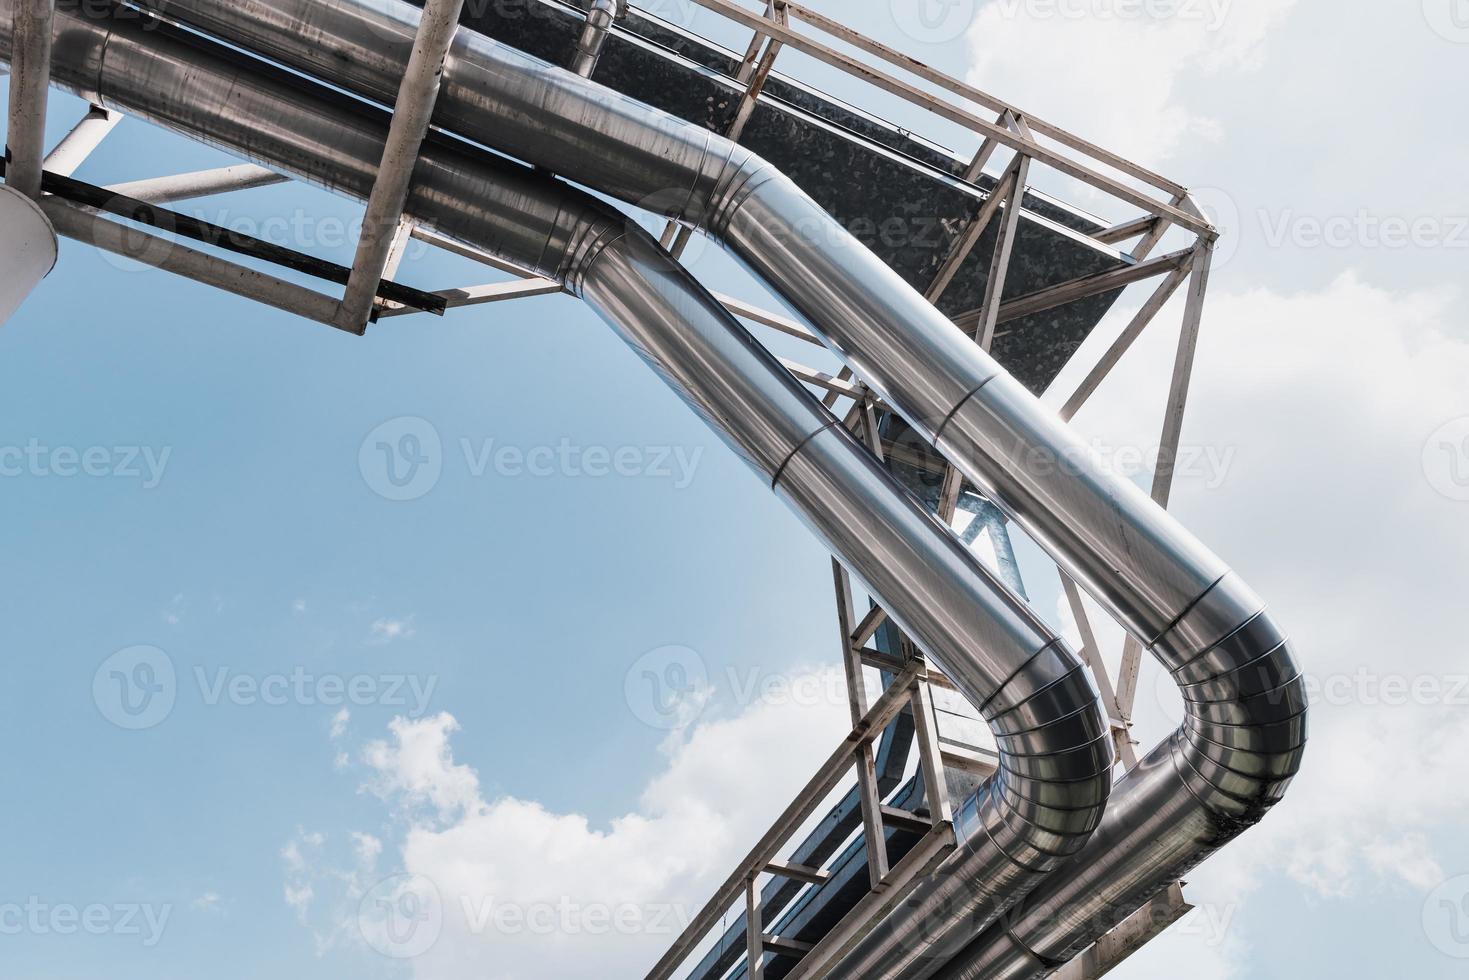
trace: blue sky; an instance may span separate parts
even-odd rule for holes
[[[586,909],[697,905],[842,734],[828,560],[806,530],[596,318],[562,296],[382,324],[359,340],[63,243],[59,267],[0,333],[0,447],[31,448],[39,469],[1,478],[1,719],[12,768],[0,801],[0,904],[42,917],[0,935],[0,973],[29,980],[94,977],[594,977],[634,972],[667,942],[650,926],[608,939],[587,935]],[[1274,602],[1323,688],[1310,768],[1281,812],[1195,876],[1193,894],[1208,915],[1176,930],[1115,975],[1173,977],[1183,956],[1198,977],[1459,976],[1469,950],[1432,915],[1467,892],[1465,735],[1462,580],[1469,549],[1469,508],[1437,443],[1469,414],[1469,333],[1463,315],[1469,147],[1442,107],[1463,87],[1469,49],[1449,6],[1265,1],[1187,5],[1143,22],[1106,3],[960,3],[927,34],[883,0],[842,12],[857,27],[1197,187],[1232,235],[1215,280],[1186,440],[1228,468],[1179,485],[1175,509]],[[576,929],[447,929],[427,960],[384,958],[359,926],[363,895],[403,870],[431,877],[452,903],[461,892],[528,910],[570,900]],[[1166,327],[1137,349],[1076,424],[1112,448],[1153,444],[1172,340]],[[350,262],[357,205],[289,184],[201,203],[212,221],[304,220],[293,246]],[[77,176],[102,184],[218,165],[221,155],[129,119]],[[376,445],[432,432],[441,448],[438,480],[412,501],[386,499]],[[173,709],[145,730],[119,728],[109,685],[142,662],[175,674]],[[700,693],[676,729],[645,700],[638,678],[684,666]],[[961,145],[952,132],[794,57],[791,69],[937,139]],[[460,259],[415,251],[400,278],[433,289],[495,278]],[[480,461],[486,449],[571,451],[582,464],[545,477]],[[774,302],[711,247],[692,263],[709,284],[766,304]],[[1170,693],[1145,673],[1137,721],[1145,745],[1172,726]],[[1030,559],[1031,593],[1042,613],[1066,629],[1043,565]],[[108,476],[68,475],[67,451],[105,450]],[[1436,683],[1438,693],[1397,704],[1381,688],[1388,679]],[[59,138],[83,107],[58,94],[50,129]],[[66,908],[91,908],[98,935],[66,927]],[[1384,241],[1383,222],[1419,227],[1407,246]],[[590,476],[603,449],[632,475]],[[1057,85],[1060,64],[1089,85]],[[1100,334],[1122,327],[1131,295]]]

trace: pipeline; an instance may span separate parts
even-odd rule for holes
[[[568,185],[449,137],[432,134],[423,147],[405,213],[439,232],[556,280],[589,304],[757,471],[878,598],[891,617],[982,711],[999,745],[1001,770],[959,807],[954,824],[962,845],[951,858],[957,873],[925,886],[945,909],[958,900],[1003,911],[1083,846],[1101,819],[1111,787],[1112,741],[1095,687],[1083,663],[942,524],[929,514],[825,408],[650,236],[628,217]],[[90,20],[66,0],[57,8],[53,82],[83,97],[361,200],[370,195],[388,129],[387,113],[206,39],[148,20]],[[5,8],[23,0],[0,0],[0,53],[9,52]]]
[[[1011,949],[1040,972],[1101,935],[1106,928],[1264,816],[1298,770],[1307,734],[1300,676],[1288,646],[1256,596],[1222,562],[1132,484],[1109,475],[1086,446],[984,352],[777,170],[735,143],[472,32],[461,32],[448,59],[436,124],[607,194],[700,227],[717,238],[797,310],[846,363],[1011,517],[1170,671],[1185,691],[1189,715],[1178,731],[1121,783],[1098,835],[1032,899],[1038,914],[978,941],[963,957],[967,963],[985,950]],[[419,11],[397,0],[166,0],[169,16],[370,98],[389,102],[411,49]],[[942,942],[916,941],[902,919],[932,921],[933,907],[911,901],[835,972],[839,976],[929,977],[944,955],[988,924],[959,907]],[[1052,894],[1065,908],[1045,910],[1038,902]]]
[[[1097,839],[1119,842],[1107,849],[1095,843],[1064,869],[1065,880],[1091,882],[1090,899],[1073,907],[1077,921],[1097,923],[1129,910],[1262,817],[1299,766],[1306,736],[1298,673],[1286,644],[1258,646],[1279,635],[1256,598],[1225,566],[1134,487],[1106,475],[1085,447],[988,357],[784,177],[737,145],[470,32],[461,32],[448,59],[437,124],[612,195],[703,227],[718,237],[801,312],[836,352],[1018,522],[1185,685],[1206,684],[1207,700],[1189,699],[1189,719],[1124,783]],[[412,45],[418,11],[395,0],[377,0],[370,6],[347,0],[167,0],[167,15],[369,97],[390,103]],[[1101,933],[1099,927],[1061,928],[1053,915],[1045,926],[1005,931],[1035,962],[1046,963]],[[1136,796],[1183,815],[1160,853],[1136,826],[1156,808],[1125,805]],[[866,977],[894,951],[869,946],[839,971]],[[1249,693],[1246,674],[1266,670],[1280,683],[1263,706]],[[927,976],[936,957],[904,952],[910,962],[893,975]],[[1197,773],[1156,786],[1140,776],[1171,769]],[[986,923],[956,914],[954,933],[973,932]],[[1210,633],[1183,629],[1185,621],[1204,623]],[[1191,667],[1216,671],[1201,678]]]

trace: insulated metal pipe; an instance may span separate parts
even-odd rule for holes
[[[732,142],[472,32],[461,32],[448,60],[436,124],[601,191],[707,229],[782,295],[878,394],[939,448],[1186,685],[1208,682],[1208,701],[1190,701],[1190,720],[1150,758],[1151,772],[1189,770],[1220,791],[1201,792],[1192,777],[1144,784],[1141,770],[1122,785],[1126,796],[1109,822],[1115,847],[1065,869],[1069,881],[1089,883],[1093,902],[1076,915],[1093,923],[1134,910],[1153,892],[1255,822],[1280,795],[1299,763],[1305,735],[1298,671],[1258,601],[1224,564],[1132,484],[1108,474],[1090,450],[984,352],[776,169]],[[168,15],[369,97],[385,100],[406,61],[419,11],[397,0],[167,0]],[[1178,816],[1176,831],[1151,840],[1135,832],[1148,803]],[[1255,701],[1244,675],[1259,666],[1280,683],[1269,706]],[[1067,948],[1101,930],[1036,931],[1034,944]],[[892,949],[869,946],[839,974],[864,977],[862,964],[889,963]],[[950,944],[972,935],[978,925],[956,916]],[[934,962],[915,955],[905,976],[926,976]],[[1196,619],[1214,630],[1180,635],[1181,624]],[[900,910],[896,917],[922,916],[922,906]]]
[[[738,144],[469,30],[461,31],[450,50],[434,119],[436,125],[624,201],[703,227],[790,302],[859,376],[988,493],[1137,638],[1150,644],[1228,569],[1131,484],[1104,473],[1089,450],[961,331],[778,170]],[[400,0],[129,0],[374,100],[390,103],[410,56],[421,11]]]
[[[989,921],[1083,845],[1100,820],[1109,791],[1113,743],[1090,676],[1079,659],[945,527],[929,514],[818,401],[650,236],[625,216],[568,186],[458,142],[432,136],[423,147],[406,210],[417,222],[559,282],[586,301],[754,468],[881,601],[891,616],[982,710],[1000,748],[1001,770],[961,807],[955,818],[962,892],[936,886],[931,902],[947,910],[958,904]],[[92,22],[64,11],[58,15],[55,81],[76,93],[362,200],[371,190],[388,129],[384,113],[208,41],[153,24]],[[0,53],[10,41],[0,26]]]

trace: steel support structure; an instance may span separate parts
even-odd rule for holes
[[[364,332],[372,313],[372,308],[379,295],[379,283],[385,278],[396,240],[402,250],[398,235],[414,169],[429,128],[438,94],[445,59],[458,27],[464,0],[427,0],[407,70],[400,87],[389,134],[377,180],[367,206],[352,273],[333,325],[357,334]]]
[[[53,0],[16,0],[13,6],[15,40],[9,93],[7,143],[8,156],[7,183],[21,193],[33,199],[40,198],[43,168],[45,136],[51,68],[52,28],[55,10]]]
[[[1217,231],[1182,186],[980,90],[943,74],[792,0],[768,0],[761,14],[727,0],[690,0],[753,32],[736,80],[744,87],[728,136],[737,140],[749,123],[783,50],[790,48],[971,131],[980,141],[961,178],[977,185],[1002,148],[1011,153],[925,291],[935,301],[952,286],[988,229],[999,222],[981,306],[955,320],[986,350],[1013,320],[1152,280],[1158,285],[1058,411],[1069,421],[1187,282],[1184,320],[1167,402],[1152,497],[1165,507],[1169,501]],[[745,905],[748,977],[761,979],[767,955],[797,956],[796,980],[815,980],[902,900],[909,885],[941,863],[957,846],[945,770],[987,776],[996,768],[994,755],[940,742],[932,690],[950,683],[903,642],[903,656],[878,651],[870,643],[887,622],[887,612],[872,604],[859,618],[852,578],[834,559],[833,577],[852,727],[839,746],[648,975],[646,980],[668,980],[736,903]],[[402,220],[403,205],[436,102],[438,81],[465,0],[427,0],[352,268],[334,270],[345,291],[341,300],[103,217],[101,200],[47,196],[41,203],[60,234],[312,320],[361,334],[370,319],[462,308],[561,292],[561,284]],[[868,861],[868,893],[826,937],[813,945],[766,933],[757,885],[763,875],[820,888],[831,872],[785,856],[794,833],[854,770]],[[1032,168],[1045,168],[1085,183],[1140,214],[1086,236],[1121,259],[1122,267],[1008,299],[1004,294]],[[52,191],[91,186],[64,182],[117,123],[117,113],[94,107],[47,158],[42,152],[50,46],[51,0],[19,2],[10,107],[8,181],[40,197],[45,166]],[[135,222],[165,214],[167,229],[219,245],[223,231],[157,206],[289,180],[259,165],[240,165],[110,186],[111,211]],[[1076,583],[1061,573],[1061,585],[1104,700],[1123,767],[1138,762],[1130,731],[1142,650],[1134,640],[1126,640],[1118,673],[1110,675]],[[1189,909],[1177,884],[1056,974],[1069,980],[1099,977]],[[927,813],[898,809],[883,803],[872,743],[904,711],[913,714]],[[879,417],[887,409],[849,369],[833,376],[788,359],[781,361],[794,376],[824,394],[829,407],[847,400],[845,420],[879,459],[907,459],[908,448],[884,441]],[[512,280],[427,293],[390,282],[410,237],[509,274]],[[820,348],[823,342],[802,323],[727,295],[717,297],[731,313],[750,323]],[[958,471],[932,450],[920,465],[939,461],[943,475],[938,517],[952,526],[965,485]],[[800,23],[944,92],[942,97],[795,29]],[[922,832],[920,844],[892,864],[883,843],[888,826]],[[247,241],[243,254],[299,270],[323,267],[308,257],[270,253]],[[670,221],[661,242],[677,256],[693,231]],[[864,672],[878,668],[892,681],[873,698]],[[1152,255],[1172,232],[1193,242],[1157,257]]]

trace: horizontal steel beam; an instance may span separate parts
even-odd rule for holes
[[[59,234],[94,247],[277,309],[330,326],[338,304],[337,298],[315,292],[299,285],[179,244],[170,240],[98,216],[89,209],[54,196],[42,197],[40,204]]]
[[[433,294],[444,298],[449,310],[559,293],[564,292],[564,286],[550,279],[534,278],[439,291]],[[422,313],[418,309],[395,305],[379,312],[379,319]]]
[[[1078,300],[1105,293],[1176,270],[1191,260],[1194,251],[1190,248],[1112,270],[1067,281],[1006,302],[998,310],[998,322],[1003,323],[1052,309]],[[967,331],[972,331],[980,324],[983,310],[975,310],[955,317],[956,324]]]
[[[345,285],[351,274],[350,269],[155,205],[111,192],[107,189],[56,174],[44,173],[42,185],[44,191],[66,200],[173,233],[182,237],[287,268],[321,279]],[[443,297],[387,281],[380,284],[379,295],[430,312],[441,314],[448,306]],[[0,162],[0,173],[5,172],[5,165]]]

